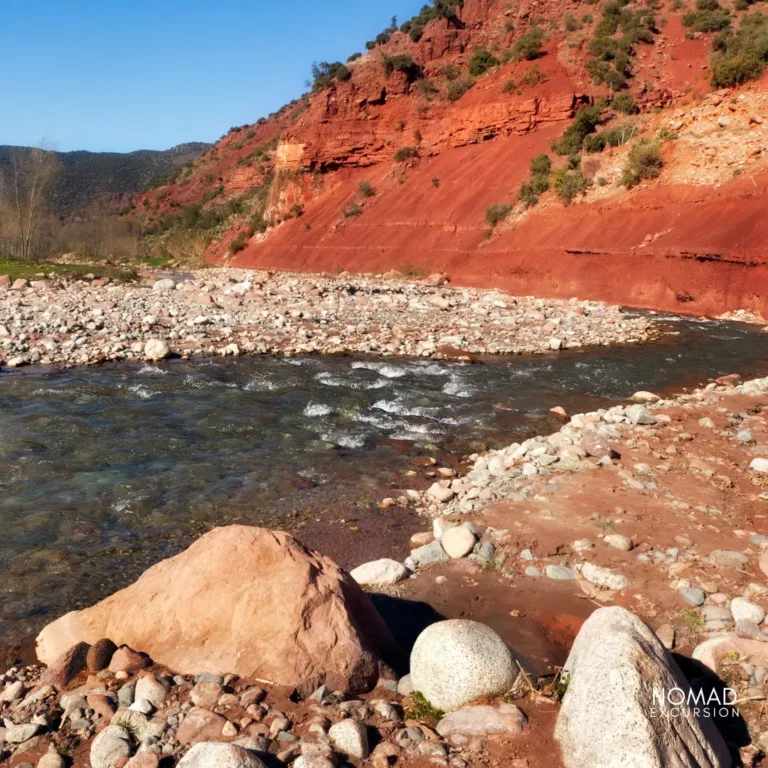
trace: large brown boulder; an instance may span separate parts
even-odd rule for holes
[[[94,643],[104,636],[150,654],[154,661],[185,674],[208,672],[268,680],[277,685],[294,686],[304,691],[323,683],[334,689],[356,692],[369,689],[377,682],[382,662],[391,660],[398,647],[370,600],[353,579],[329,559],[308,550],[290,535],[251,527],[233,526],[213,530],[179,555],[154,565],[134,584],[90,608],[70,613],[47,626],[37,638],[38,658],[47,665],[78,642]]]

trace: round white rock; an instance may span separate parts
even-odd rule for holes
[[[500,695],[508,691],[515,682],[518,672],[513,653],[499,635],[490,628],[480,623],[466,620],[449,620],[433,624],[420,634],[413,648],[410,661],[410,672],[413,689],[419,692],[434,706],[448,712],[484,696]]]

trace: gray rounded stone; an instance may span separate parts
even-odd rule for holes
[[[703,605],[706,599],[706,595],[701,588],[692,587],[688,588],[680,589],[680,593],[684,600],[689,604],[696,607]]]
[[[358,584],[377,585],[393,584],[403,580],[409,577],[410,573],[406,567],[399,562],[389,559],[380,559],[380,560],[369,562],[359,566],[349,573]]]
[[[575,579],[575,574],[571,569],[564,566],[552,565],[546,565],[545,572],[547,578],[554,580],[571,580]]]
[[[178,764],[178,768],[266,768],[265,764],[253,753],[246,749],[231,744],[219,743],[198,743],[191,748]]]
[[[127,729],[117,725],[110,725],[95,738],[91,746],[90,755],[90,761],[92,768],[114,768],[117,763],[130,757],[132,753],[131,738]]]
[[[337,751],[351,758],[361,760],[365,759],[369,753],[369,743],[366,725],[351,718],[337,723],[331,727],[328,733],[331,742]]]
[[[165,341],[157,339],[151,339],[146,342],[144,349],[144,355],[147,360],[155,362],[162,360],[170,356],[171,353],[168,345]]]
[[[414,690],[419,692],[434,706],[447,712],[457,709],[467,703],[484,696],[500,695],[509,690],[517,678],[518,670],[513,653],[499,635],[490,628],[477,622],[465,620],[448,620],[431,625],[419,635],[412,652],[410,673]]]

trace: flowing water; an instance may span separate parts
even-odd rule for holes
[[[490,361],[482,365],[420,361],[323,358],[180,362],[149,367],[123,365],[64,371],[33,369],[0,375],[0,643],[29,634],[67,610],[87,605],[134,580],[148,565],[185,548],[197,535],[216,525],[239,522],[289,530],[348,567],[375,556],[404,556],[408,535],[425,524],[402,509],[379,510],[378,500],[420,482],[407,475],[417,456],[436,455],[444,461],[483,448],[504,446],[517,438],[558,428],[546,414],[556,404],[572,412],[615,404],[639,389],[670,392],[734,370],[749,375],[768,374],[764,351],[768,337],[747,326],[661,318],[676,333],[652,345]]]

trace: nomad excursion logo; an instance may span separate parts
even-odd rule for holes
[[[704,719],[733,717],[739,715],[735,705],[738,697],[734,689],[727,687],[717,690],[706,691],[702,690],[695,691],[690,689],[686,690],[678,687],[667,689],[653,689],[653,703],[650,713],[651,718],[663,718],[667,719],[686,718],[700,718]]]

